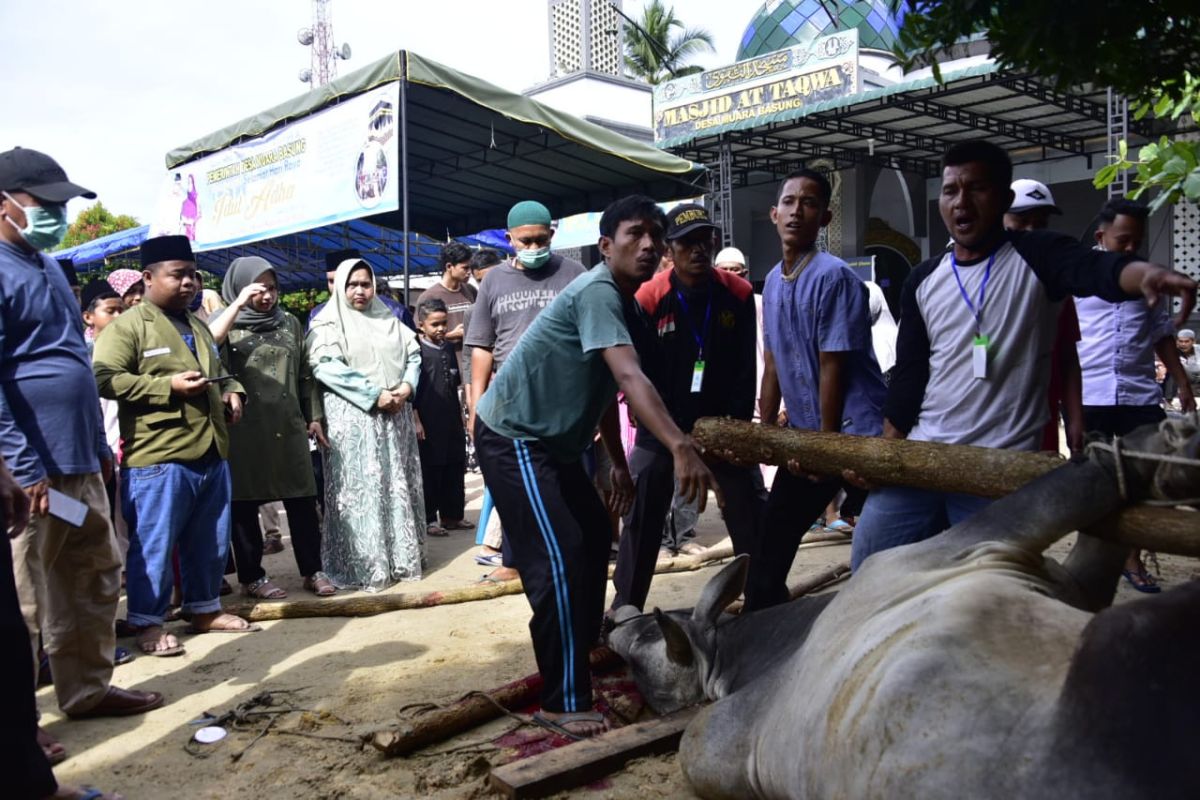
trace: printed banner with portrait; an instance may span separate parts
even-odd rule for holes
[[[273,131],[174,168],[168,173],[151,228],[150,235],[181,234],[188,236],[197,251],[218,249],[399,209],[398,109],[400,84],[393,82],[349,99]]]

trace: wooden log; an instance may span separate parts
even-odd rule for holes
[[[903,486],[992,497],[1004,496],[1065,463],[1053,454],[1028,452],[788,429],[728,419],[704,418],[696,423],[692,437],[713,456],[736,462],[771,464],[786,468],[787,461],[796,460],[810,473],[837,476],[849,468],[871,484]],[[1200,518],[1194,511],[1138,505],[1125,508],[1115,519],[1105,520],[1088,529],[1090,534],[1119,543],[1177,555],[1200,556]]]
[[[492,769],[489,778],[489,788],[512,800],[544,797],[595,781],[619,769],[634,758],[671,752],[677,749],[684,729],[700,708],[692,707],[667,716],[625,726],[592,738]]]
[[[251,621],[267,621],[283,619],[321,617],[364,617],[395,611],[469,602],[522,593],[523,588],[519,579],[498,584],[473,584],[443,591],[408,593],[359,594],[341,598],[255,602],[251,601],[229,602],[222,607],[224,611]],[[694,571],[716,562],[733,557],[733,546],[714,548],[694,556],[681,556],[657,562],[654,574]],[[614,565],[609,564],[608,575],[612,577]]]
[[[393,726],[364,733],[362,738],[387,756],[403,755],[447,739],[497,718],[503,714],[502,708],[511,712],[536,702],[543,685],[541,674],[535,673],[485,693],[491,700],[477,694],[462,699],[448,706],[430,711]],[[598,672],[610,669],[622,663],[621,658],[606,647],[596,647],[589,654],[589,663],[592,670]]]

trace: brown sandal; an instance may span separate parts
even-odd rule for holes
[[[336,594],[337,588],[324,572],[319,571],[308,577],[304,578],[304,588],[319,597],[327,597]]]
[[[242,592],[245,596],[258,599],[271,600],[281,600],[287,598],[287,592],[281,588],[271,583],[269,577],[265,576],[249,584],[242,584]]]

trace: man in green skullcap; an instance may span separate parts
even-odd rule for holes
[[[550,251],[550,244],[554,234],[551,213],[542,203],[526,200],[513,205],[507,217],[507,238],[515,252],[515,256],[491,269],[479,288],[463,346],[471,349],[470,424],[467,431],[473,431],[475,406],[521,337],[538,315],[571,282],[586,271],[583,264]],[[476,536],[482,547],[475,560],[482,565],[498,567],[487,577],[492,580],[510,580],[518,577],[499,536]],[[486,531],[488,521],[482,513],[478,531]]]

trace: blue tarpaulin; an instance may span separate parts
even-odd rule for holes
[[[325,253],[350,248],[358,249],[381,276],[403,273],[403,233],[362,220],[354,220],[320,228],[226,249],[196,253],[198,268],[222,277],[232,259],[244,256],[260,256],[276,266],[282,290],[325,286]],[[148,225],[124,231],[52,254],[55,258],[71,258],[80,272],[99,269],[105,259],[124,254],[136,259],[136,250],[148,235]],[[421,234],[411,234],[410,245],[411,260],[410,273],[415,275],[441,272],[438,253],[443,243]],[[494,247],[510,251],[501,233],[498,239],[492,231],[457,239],[473,247]]]

